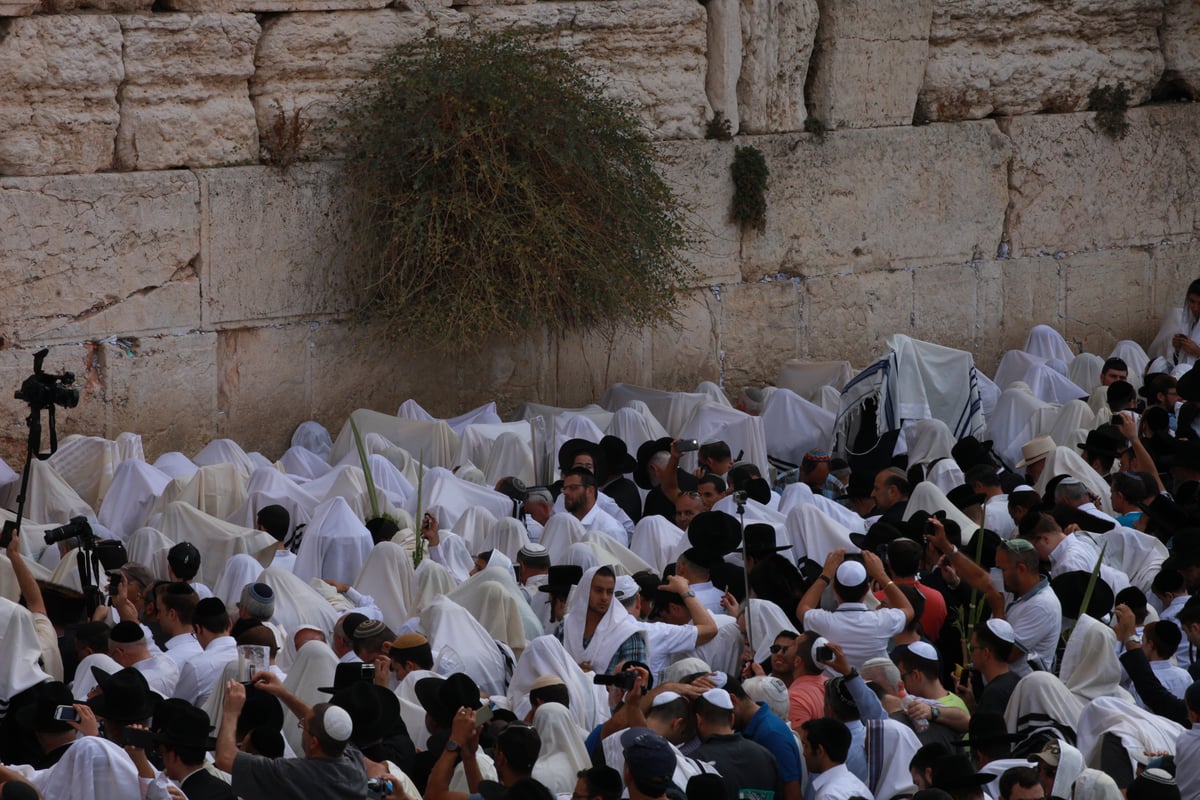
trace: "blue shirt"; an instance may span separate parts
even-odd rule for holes
[[[802,777],[801,757],[796,738],[787,724],[773,713],[765,703],[757,702],[759,709],[746,725],[743,731],[745,737],[768,749],[775,757],[779,772],[781,782],[800,781]]]

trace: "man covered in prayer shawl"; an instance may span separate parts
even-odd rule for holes
[[[566,650],[584,671],[610,673],[617,664],[626,661],[646,662],[647,651],[645,636],[632,616],[618,603],[614,602],[616,576],[610,566],[593,567],[585,572],[577,588],[568,600],[568,609],[563,621],[561,639]]]

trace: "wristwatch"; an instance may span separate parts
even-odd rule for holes
[[[683,599],[693,598],[697,597],[695,591],[690,589],[682,595]]]
[[[930,705],[930,717],[931,721],[937,721],[940,715],[940,707],[936,705]]]
[[[445,749],[447,752],[456,753],[462,748],[457,742],[448,739],[445,745]]]

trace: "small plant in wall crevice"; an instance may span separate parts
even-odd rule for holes
[[[759,231],[765,230],[766,216],[766,191],[769,173],[765,158],[760,150],[753,146],[737,146],[731,168],[734,185],[732,217],[744,229],[751,227]]]

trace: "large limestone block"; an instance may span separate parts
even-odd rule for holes
[[[0,175],[34,175],[93,172],[110,169],[113,161],[113,142],[119,119],[117,92],[125,74],[122,62],[122,37],[119,24],[112,16],[32,16],[6,21],[0,32],[0,75],[4,76],[0,100]]]
[[[127,13],[150,12],[154,4],[154,0],[41,0],[38,4],[38,13],[51,14],[64,14],[77,11],[90,11],[108,13]]]
[[[820,0],[820,18],[809,84],[810,113],[827,129],[906,125],[911,124],[918,94],[924,78],[934,0]]]
[[[1133,105],[1144,102],[1161,75],[1164,63],[1157,32],[1163,17],[1163,0],[938,0],[934,7],[929,54],[918,115],[933,120],[979,119],[994,114],[1006,115],[1085,110],[1090,92],[1097,87],[1122,83],[1131,91]]]
[[[1151,249],[1151,294],[1145,323],[1147,332],[1144,341],[1150,341],[1157,332],[1167,313],[1182,306],[1185,301],[1186,291],[1190,283],[1198,277],[1197,264],[1200,264],[1200,245],[1195,240],[1184,244],[1162,245]]]
[[[1008,197],[1006,177],[1011,145],[992,122],[833,132],[819,139],[810,135],[755,138],[751,143],[763,150],[770,173],[767,192],[766,231],[743,233],[742,268],[746,281],[777,273],[813,275],[856,269],[876,269],[934,263],[961,263],[997,253]]]
[[[741,133],[777,133],[803,130],[807,114],[805,104],[805,85],[818,27],[818,0],[741,0],[742,64],[737,87]]]
[[[309,418],[311,388],[308,369],[311,326],[305,323],[219,330],[216,359],[219,418],[217,423],[219,436],[246,444],[250,442],[270,458],[278,458],[289,445],[291,436],[297,426]],[[349,398],[357,395],[355,391],[346,393]]]
[[[450,33],[461,16],[449,11],[427,14],[392,8],[371,11],[351,11],[323,14],[299,13],[282,15],[265,20],[249,88],[263,145],[269,149],[274,138],[273,130],[282,118],[290,119],[295,112],[312,125],[298,144],[300,153],[335,152],[343,146],[336,125],[336,109],[352,86],[368,76],[377,62],[399,45],[422,38],[437,30]]]
[[[203,198],[204,218],[202,257],[204,289],[204,318],[206,327],[238,327],[247,322],[341,313],[353,305],[345,267],[349,247],[344,209],[338,200],[335,163],[318,164],[298,164],[284,172],[267,166],[197,170]]]
[[[782,361],[801,355],[808,333],[803,305],[804,296],[798,279],[784,279],[775,281],[739,284],[722,288],[719,354],[724,382],[736,392],[742,386],[774,384]]]
[[[1157,320],[1150,311],[1153,275],[1150,253],[1140,247],[1126,250],[1116,249],[1070,256],[1060,261],[1060,269],[1063,274],[1065,323],[1060,329],[1076,352],[1090,352],[1106,357],[1118,340],[1129,338],[1148,343],[1157,329]]]
[[[691,231],[690,243],[683,256],[696,270],[694,281],[698,284],[739,282],[740,237],[737,226],[730,219],[733,191],[730,169],[734,147],[731,143],[691,140],[659,143],[656,148],[662,175],[687,210],[685,220]]]
[[[0,0],[0,18],[29,16],[39,9],[40,4],[39,0]]]
[[[1093,113],[1016,117],[1003,123],[1015,149],[1011,173],[1011,204],[1005,230],[1014,255],[1032,255],[1156,243],[1164,239],[1189,238],[1200,228],[1200,185],[1192,178],[1195,164],[1200,163],[1200,107],[1190,104],[1136,108],[1126,113],[1130,128],[1124,139],[1114,140],[1097,129]]]
[[[467,8],[483,31],[516,30],[534,34],[535,41],[576,54],[579,64],[606,85],[610,95],[630,103],[639,112],[651,136],[658,139],[701,138],[711,111],[705,90],[707,33],[704,7],[693,0],[585,0],[581,2],[541,2],[528,6],[484,6]]]
[[[258,160],[257,126],[248,92],[248,80],[254,72],[254,55],[260,29],[252,14],[159,14],[150,16],[132,15],[120,17],[124,38],[126,79],[120,95],[121,119],[117,134],[116,157],[120,169],[159,169],[186,166],[219,165]]]
[[[669,390],[691,390],[702,380],[717,380],[719,376],[720,329],[722,309],[720,288],[690,290],[681,296],[682,308],[673,325],[661,326],[651,331],[652,353],[652,386]]]
[[[808,330],[808,355],[811,360],[846,360],[855,365],[867,365],[886,352],[885,339],[895,333],[911,334],[914,303],[913,270],[880,270],[828,275],[804,280],[804,322]]]
[[[162,7],[172,11],[193,12],[241,12],[264,13],[314,12],[378,9],[394,4],[394,0],[160,0]]]
[[[619,382],[646,385],[652,380],[652,340],[646,329],[615,326],[604,326],[596,330],[569,333],[555,339],[554,361],[556,365],[555,380],[557,386],[555,403],[565,407],[578,407],[599,401],[609,385]]]
[[[1167,76],[1180,81],[1193,99],[1200,98],[1200,4],[1192,0],[1167,0],[1163,26],[1160,31],[1160,37]]]
[[[981,277],[975,263],[923,266],[914,268],[913,334],[916,338],[963,350],[974,351],[980,330],[979,287]]]
[[[976,292],[976,336],[975,345],[972,349],[976,366],[989,376],[993,375],[1004,352],[1013,347],[1021,347],[1024,343],[1024,335],[1014,332],[1015,324],[1009,325],[1008,334],[1014,338],[1021,336],[1020,340],[1010,345],[1005,339],[1006,316],[1005,311],[1005,266],[1011,263],[1008,259],[974,262],[972,266],[977,277]],[[917,301],[918,308],[923,300],[918,292]],[[918,325],[924,323],[918,319]]]
[[[196,178],[187,172],[146,173],[0,179],[0,280],[8,289],[0,314],[0,333],[11,342],[71,341],[165,331],[189,331],[199,326],[200,290],[195,267],[200,241],[199,193]]]

